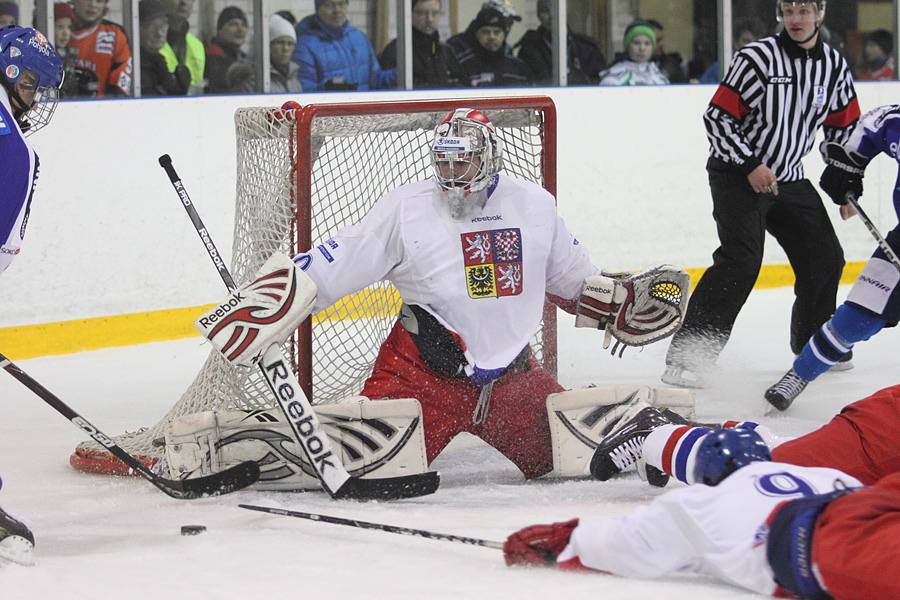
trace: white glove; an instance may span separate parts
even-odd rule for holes
[[[254,280],[240,287],[217,306],[195,320],[194,325],[203,336],[232,363],[247,366],[255,364],[267,347],[274,342],[282,344],[311,312],[317,295],[316,284],[289,258],[280,252],[272,255],[258,271]]]
[[[642,346],[665,338],[674,333],[681,326],[687,307],[690,290],[690,277],[685,270],[670,265],[660,265],[623,278],[621,274],[591,276],[586,278],[577,305],[575,326],[605,329],[604,348],[608,348],[612,338],[626,346]]]

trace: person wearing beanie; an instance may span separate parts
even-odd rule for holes
[[[69,45],[78,51],[78,63],[76,69],[76,75],[78,82],[76,97],[93,98],[130,96],[132,84],[132,56],[125,31],[118,25],[103,18],[107,10],[108,0],[73,0],[72,5],[74,16],[73,30]]]
[[[548,86],[553,84],[552,49],[553,45],[552,16],[550,0],[537,0],[537,14],[540,24],[537,29],[529,30],[515,46],[518,58],[527,64],[533,72],[536,85]],[[567,64],[567,85],[594,85],[599,83],[599,73],[606,68],[606,61],[598,42],[589,36],[569,30],[567,34],[568,59]]]
[[[2,0],[0,3],[0,27],[4,27],[8,25],[17,24],[19,17],[19,8],[15,1]]]
[[[141,69],[141,97],[162,96],[180,96],[186,94],[192,77],[186,66],[180,64],[173,75],[169,70],[165,58],[160,52],[166,43],[169,24],[168,16],[165,8],[160,0],[139,0],[139,21]]]
[[[864,67],[856,77],[860,80],[894,80],[893,37],[889,31],[882,29],[869,32],[865,37],[865,43],[863,47]]]
[[[457,55],[463,77],[464,85],[472,87],[515,87],[532,85],[532,72],[524,62],[506,52],[507,18],[497,9],[489,7],[480,11],[464,33],[467,49]]]
[[[299,78],[299,66],[290,60],[296,46],[297,36],[293,25],[279,14],[272,14],[269,20],[270,44],[270,93],[299,93],[303,91]]]
[[[315,0],[316,13],[305,18],[296,26],[297,44],[291,60],[299,65],[299,78],[303,91],[343,91],[392,88],[396,86],[396,69],[382,70],[371,44],[363,32],[350,26],[347,16],[349,0]]]
[[[72,33],[72,27],[75,17],[72,5],[66,2],[54,2],[54,28],[53,45],[63,64],[64,77],[63,82],[59,89],[59,98],[74,98],[77,94],[78,78],[75,71],[78,55],[78,49],[68,46]],[[36,21],[33,27],[37,27]]]
[[[246,83],[246,79],[252,75],[252,65],[247,54],[240,48],[246,40],[249,27],[247,17],[243,10],[235,6],[229,6],[222,10],[217,21],[217,32],[206,48],[206,67],[207,93],[216,94],[232,93],[237,89],[243,88]]]
[[[168,70],[173,74],[177,72],[179,66],[186,66],[192,76],[188,90],[188,95],[197,95],[203,93],[207,84],[205,79],[206,57],[206,50],[204,44],[194,35],[189,31],[190,25],[189,20],[194,8],[194,0],[162,0],[163,5],[166,9],[169,25],[166,43],[160,51],[166,60]]]
[[[653,28],[649,22],[640,19],[631,22],[626,28],[623,39],[623,48],[626,54],[627,58],[616,63],[600,75],[600,85],[613,85],[624,86],[641,85],[662,85],[669,84],[669,80],[663,75],[656,64],[651,59],[656,46],[656,36]]]
[[[427,88],[445,88],[460,87],[460,68],[455,54],[451,48],[439,40],[438,23],[442,13],[442,0],[414,0],[412,4],[412,48],[413,86],[418,89]],[[386,46],[379,59],[382,69],[394,69],[397,65],[397,41],[395,38]]]

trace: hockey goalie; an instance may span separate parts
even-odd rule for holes
[[[269,345],[286,339],[302,320],[377,281],[390,280],[402,298],[402,309],[357,400],[315,409],[332,438],[345,441],[342,459],[355,469],[412,472],[425,469],[458,433],[470,432],[501,452],[529,479],[553,473],[561,476],[584,475],[593,450],[616,423],[651,404],[690,413],[694,401],[689,392],[628,386],[567,391],[533,357],[529,343],[540,323],[546,297],[575,316],[575,326],[604,330],[606,348],[614,341],[613,352],[662,340],[679,329],[688,301],[690,281],[686,271],[666,264],[635,273],[604,273],[591,262],[588,251],[570,232],[556,210],[555,198],[540,186],[503,174],[503,143],[484,114],[472,109],[457,109],[437,126],[430,149],[434,178],[401,186],[383,196],[358,224],[340,229],[332,238],[292,258],[275,255],[254,279],[194,323],[200,332],[233,364],[254,364]],[[192,415],[169,424],[166,453],[170,468],[185,473],[219,467],[257,452],[257,461],[290,461],[290,439],[275,432],[280,415],[267,411]],[[268,284],[271,271],[293,269],[291,293]],[[263,445],[225,456],[250,437]],[[249,432],[267,430],[265,442]],[[402,449],[391,441],[405,439]],[[359,443],[362,436],[377,443]]]

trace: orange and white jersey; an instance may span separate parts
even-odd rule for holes
[[[91,97],[130,96],[132,87],[132,56],[125,33],[117,24],[104,20],[99,23],[77,32],[73,31],[69,44],[70,47],[77,49],[76,73],[79,81],[77,92],[77,97]]]

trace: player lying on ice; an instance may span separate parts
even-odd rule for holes
[[[420,407],[425,460],[429,465],[456,435],[466,431],[484,440],[513,462],[529,480],[555,470],[584,474],[593,446],[583,446],[570,461],[554,455],[551,420],[566,407],[600,406],[607,416],[597,419],[596,441],[623,415],[637,388],[580,390],[567,397],[564,388],[534,359],[529,343],[540,325],[543,305],[547,296],[576,314],[576,326],[605,329],[607,343],[641,346],[670,336],[679,326],[688,301],[689,277],[685,271],[665,264],[636,274],[605,274],[591,262],[587,249],[576,240],[557,213],[555,198],[540,186],[502,174],[502,141],[485,115],[469,108],[452,111],[436,128],[430,151],[435,178],[401,186],[382,197],[358,224],[341,229],[332,238],[290,260],[276,254],[248,285],[220,306],[271,308],[270,324],[254,326],[259,335],[247,349],[226,345],[249,324],[239,320],[224,328],[219,321],[197,326],[232,363],[251,363],[269,343],[286,339],[303,319],[376,282],[388,279],[398,290],[403,302],[398,321],[382,346],[361,396],[381,401],[415,399]],[[298,290],[290,307],[264,295],[267,274],[279,269],[291,271]],[[167,440],[169,463],[193,460],[170,452],[191,435]],[[660,400],[652,389],[639,392],[650,400]]]
[[[838,307],[833,317],[814,334],[794,361],[792,368],[775,384],[765,392],[765,399],[779,410],[786,410],[807,384],[832,367],[852,350],[855,343],[867,340],[883,328],[896,326],[900,318],[900,266],[893,264],[880,246],[875,251],[851,289],[845,302]],[[820,184],[836,204],[848,205],[847,193],[859,198],[863,190],[862,181],[866,165],[881,152],[900,163],[900,105],[887,105],[875,109],[861,116],[844,145],[833,143],[825,145],[829,164],[823,173]],[[896,255],[900,253],[900,224],[885,235],[887,243]],[[896,214],[900,219],[900,171],[899,169],[892,199]]]
[[[628,516],[597,523],[567,522],[527,527],[509,537],[504,548],[507,564],[548,564],[571,570],[594,570],[628,577],[657,578],[676,571],[703,574],[755,592],[783,597],[848,600],[886,600],[900,597],[900,546],[896,542],[900,529],[900,451],[895,437],[900,419],[900,385],[850,405],[822,429],[777,446],[772,453],[755,429],[740,427],[714,430],[670,424],[652,407],[645,408],[633,421],[611,436],[619,443],[600,446],[590,466],[595,475],[606,479],[621,469],[626,454],[653,465],[693,486],[670,491]]]

